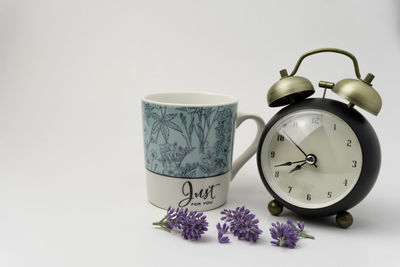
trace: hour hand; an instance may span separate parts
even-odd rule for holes
[[[292,162],[290,161],[277,165],[273,166],[275,167],[286,166],[291,166],[293,164],[298,163],[302,163],[306,161],[307,160],[299,160],[301,161],[296,161]]]
[[[289,173],[291,173],[295,171],[300,170],[305,163],[306,165],[306,162],[304,162],[304,163],[296,165],[296,167],[292,169]]]

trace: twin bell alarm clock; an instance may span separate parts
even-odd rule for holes
[[[369,72],[363,80],[359,71],[357,60],[354,55],[344,50],[332,48],[311,50],[300,57],[290,75],[286,69],[280,71],[281,79],[268,90],[267,100],[269,107],[277,107],[284,106],[266,125],[260,139],[257,154],[257,165],[263,183],[274,199],[269,203],[268,208],[271,214],[278,216],[285,207],[296,213],[308,216],[323,216],[336,215],[336,222],[341,228],[346,228],[352,225],[353,217],[348,211],[362,200],[371,190],[378,176],[381,160],[380,145],[375,131],[363,115],[354,108],[357,107],[375,115],[380,112],[382,104],[381,97],[372,86],[373,75]],[[306,57],[323,52],[333,52],[348,56],[354,64],[356,79],[350,78],[344,79],[336,83],[324,81],[318,83],[324,90],[322,98],[307,98],[315,93],[312,83],[307,78],[295,75],[301,63]],[[347,101],[344,103],[325,97],[328,89]]]

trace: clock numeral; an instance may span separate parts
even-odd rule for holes
[[[312,124],[319,125],[320,123],[320,118],[319,117],[315,117],[313,118],[312,119]]]
[[[345,187],[346,186],[348,185],[348,179],[345,179],[343,183]]]
[[[283,142],[285,139],[283,135],[279,134],[278,133],[277,140],[278,141]]]
[[[306,198],[309,202],[311,199],[311,194],[307,194],[307,198]]]
[[[350,147],[351,147],[352,140],[348,139],[347,142],[347,146]]]
[[[279,171],[275,171],[275,178],[279,178]]]
[[[289,191],[287,192],[290,193],[291,193],[292,189],[292,186],[288,186]]]
[[[357,162],[358,161],[354,160],[352,162],[352,167],[355,168],[357,167]]]
[[[327,198],[331,198],[332,196],[332,192],[328,191],[330,192],[327,192]]]
[[[272,159],[273,158],[275,157],[275,151],[271,151],[270,155]]]
[[[335,123],[333,129],[335,131],[336,131],[336,127],[337,128]]]
[[[298,126],[298,122],[297,121],[293,121],[292,123],[292,127],[297,128]]]

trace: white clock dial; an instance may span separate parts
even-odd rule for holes
[[[362,168],[362,153],[359,141],[353,130],[349,127],[347,123],[337,116],[326,111],[309,109],[294,112],[280,119],[269,131],[264,140],[261,152],[261,161],[262,169],[269,187],[283,200],[293,205],[304,208],[313,209],[327,207],[343,199],[353,188],[357,182]]]

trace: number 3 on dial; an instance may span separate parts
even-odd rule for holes
[[[333,204],[344,198],[352,189],[357,182],[360,175],[363,160],[361,147],[357,137],[351,128],[339,117],[331,113],[321,110],[302,110],[290,114],[280,119],[269,131],[265,138],[261,152],[262,171],[269,186],[281,199],[299,207],[311,209],[322,208]],[[262,156],[267,154],[269,158]]]

